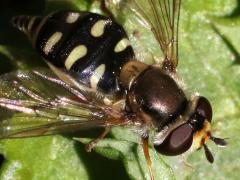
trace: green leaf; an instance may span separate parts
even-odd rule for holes
[[[238,179],[240,167],[238,158],[239,150],[239,132],[240,126],[239,122],[240,114],[240,87],[239,79],[240,69],[238,56],[240,53],[240,39],[239,30],[240,14],[233,18],[230,17],[232,13],[239,8],[239,4],[236,4],[232,1],[219,1],[216,6],[221,5],[221,7],[214,6],[215,0],[211,9],[208,6],[208,1],[200,1],[206,4],[206,8],[205,12],[189,15],[192,9],[192,5],[195,1],[189,4],[184,2],[184,10],[182,11],[180,37],[180,54],[181,62],[178,72],[184,79],[190,92],[197,92],[209,98],[212,104],[214,114],[212,124],[212,134],[218,137],[228,138],[229,144],[226,148],[220,148],[210,142],[208,144],[214,155],[215,161],[212,165],[207,163],[205,159],[203,150],[193,153],[189,156],[188,160],[194,168],[193,172],[188,174],[188,179]],[[214,16],[217,14],[222,16]]]
[[[239,56],[240,48],[240,13],[238,13],[240,6],[237,1],[229,0],[205,0],[201,1],[187,0],[182,2],[182,8],[180,20],[179,43],[179,60],[178,74],[184,81],[189,97],[192,92],[197,92],[209,99],[212,103],[214,115],[212,129],[215,136],[229,138],[229,145],[225,148],[219,148],[209,141],[208,145],[214,154],[215,162],[211,166],[205,159],[203,150],[186,154],[185,157],[194,169],[189,169],[179,157],[165,157],[157,154],[154,150],[150,149],[156,179],[239,179],[240,169],[238,157],[240,152],[239,147],[240,123],[239,119],[240,115],[240,83],[239,79],[240,71],[240,60]],[[137,134],[127,128],[114,128],[111,133],[111,137],[103,140],[97,145],[95,152],[85,153],[84,145],[69,138],[58,136],[12,140],[5,140],[0,143],[0,152],[6,157],[0,170],[0,179],[127,179],[144,179],[149,176],[140,143],[140,139]],[[0,72],[5,73],[12,70],[33,68],[45,66],[40,62],[39,57],[29,45],[26,38],[8,25],[11,16],[18,14],[38,14],[68,7],[72,9],[92,10],[98,11],[98,2],[91,6],[89,1],[68,0],[50,2],[40,1],[36,4],[30,3],[33,10],[19,8],[7,3],[0,7],[0,20],[2,28],[0,34]],[[141,53],[147,63],[153,63],[149,53],[142,53],[146,49],[156,57],[161,56],[158,45],[151,34],[135,24],[131,23],[132,17],[124,12],[118,16],[130,35],[136,30],[140,30],[140,41],[133,45],[137,52]],[[90,139],[80,139],[80,141],[86,143]],[[25,4],[19,7],[29,7]]]
[[[88,173],[82,161],[78,156],[75,151],[74,146],[74,142],[58,136],[53,137],[39,138],[35,138],[20,140],[9,140],[2,142],[2,146],[5,150],[3,152],[5,157],[7,158],[1,169],[1,179],[65,179],[76,179],[80,174],[83,179],[88,179]]]

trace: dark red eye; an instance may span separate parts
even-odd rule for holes
[[[172,131],[164,141],[159,145],[154,145],[155,149],[160,153],[166,155],[172,156],[181,154],[188,150],[191,147],[193,139],[193,130],[190,124],[183,124]]]
[[[212,118],[212,108],[210,102],[204,97],[199,97],[198,103],[196,108],[196,112],[200,115],[206,119],[210,122],[211,122]]]

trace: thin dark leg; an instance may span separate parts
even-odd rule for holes
[[[106,127],[108,128],[105,128],[102,134],[100,134],[100,136],[93,140],[87,144],[86,144],[85,148],[87,152],[91,152],[93,148],[97,145],[97,143],[105,137],[109,132],[111,128],[110,127]]]
[[[113,20],[115,20],[114,15],[112,13],[107,7],[105,0],[100,0],[101,4],[101,9],[107,16]]]

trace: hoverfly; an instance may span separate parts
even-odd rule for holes
[[[98,138],[87,144],[87,150],[91,151],[102,138],[115,126],[132,127],[142,137],[143,150],[152,180],[153,179],[150,156],[148,150],[148,142],[153,141],[154,147],[160,154],[173,156],[181,154],[187,151],[194,141],[198,148],[204,147],[207,160],[212,163],[213,157],[206,144],[207,140],[212,140],[215,144],[224,146],[227,142],[223,139],[214,137],[211,133],[212,107],[205,97],[195,95],[191,98],[187,97],[176,77],[176,69],[178,62],[178,28],[181,0],[147,0],[148,7],[143,8],[138,0],[132,0],[126,5],[137,16],[139,21],[150,29],[158,42],[164,56],[163,62],[150,65],[138,61],[125,31],[123,27],[110,18],[97,14],[88,12],[66,11],[55,12],[43,17],[18,16],[12,19],[13,25],[26,34],[35,48],[41,55],[51,70],[12,73],[1,76],[0,107],[10,110],[10,114],[2,115],[0,127],[0,138],[18,138],[49,135],[59,133],[77,132],[83,130],[96,127],[104,127],[104,131]],[[18,112],[25,115],[14,122],[8,117]],[[150,132],[154,134],[154,138],[149,137]]]

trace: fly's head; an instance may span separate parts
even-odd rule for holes
[[[217,145],[222,146],[226,146],[227,142],[223,139],[212,136],[211,131],[212,109],[210,102],[204,97],[200,96],[195,96],[192,100],[188,102],[188,106],[184,114],[179,117],[174,123],[169,125],[164,132],[160,131],[155,140],[154,145],[155,148],[159,153],[172,156],[173,155],[178,155],[184,153],[192,147],[195,149],[201,149],[203,146],[207,160],[211,163],[214,161],[213,156],[206,144],[209,139],[213,141]]]

